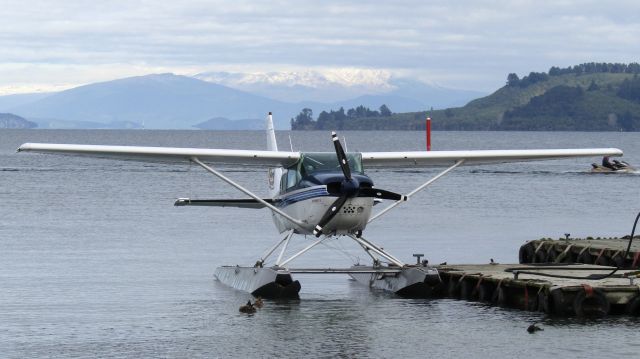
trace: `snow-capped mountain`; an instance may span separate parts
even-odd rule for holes
[[[337,102],[367,94],[377,94],[392,91],[393,87],[389,83],[390,73],[379,70],[330,70],[325,72],[313,71],[269,72],[245,73],[213,72],[201,73],[193,76],[199,79],[286,102],[304,102],[308,101],[321,102]]]
[[[336,86],[362,88],[370,91],[387,92],[393,88],[388,84],[392,76],[389,71],[381,70],[359,69],[331,69],[333,70],[317,71],[311,70],[301,71],[279,72],[234,73],[226,72],[208,72],[197,74],[194,77],[211,82],[217,82],[230,86],[251,86],[257,84],[269,84],[289,87],[300,86],[315,88],[324,88]]]
[[[251,129],[261,127],[266,113],[274,111],[276,129],[288,129],[290,120],[304,108],[310,108],[316,116],[322,111],[354,108],[361,105],[377,110],[383,103],[394,112],[409,112],[460,105],[482,94],[474,92],[448,89],[428,84],[408,78],[398,78],[385,71],[371,70],[335,70],[326,72],[253,73],[249,74],[214,72],[191,77],[169,74],[156,74],[132,77],[85,85],[55,93],[26,95],[0,96],[0,112],[11,112],[38,123],[39,127],[52,128],[169,128]]]
[[[257,72],[253,73],[207,72],[196,74],[195,78],[281,101],[290,103],[301,102],[335,103],[344,102],[351,102],[357,98],[374,96],[383,101],[386,96],[390,98],[386,104],[396,111],[417,111],[427,109],[431,107],[440,108],[464,104],[470,100],[484,95],[480,92],[451,89],[409,78],[396,76],[387,70],[357,69],[349,69],[314,70],[282,72]],[[405,106],[411,102],[410,108]]]

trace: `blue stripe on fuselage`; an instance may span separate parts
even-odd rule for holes
[[[318,197],[329,196],[329,194],[324,185],[320,187],[313,187],[308,190],[294,193],[290,195],[281,198],[277,200],[277,207],[284,207],[300,201],[301,201]]]

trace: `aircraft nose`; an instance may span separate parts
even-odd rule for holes
[[[359,181],[355,178],[351,178],[350,180],[345,178],[342,182],[341,185],[341,191],[342,195],[351,196],[355,195],[359,187]]]

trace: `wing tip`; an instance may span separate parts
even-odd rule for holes
[[[28,148],[30,145],[30,143],[23,143],[23,144],[19,146],[16,150],[16,152],[22,152],[28,150]]]

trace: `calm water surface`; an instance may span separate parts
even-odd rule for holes
[[[22,142],[114,144],[265,149],[264,132],[2,130],[0,138],[0,358],[61,357],[208,357],[479,357],[510,358],[523,355],[542,357],[630,357],[640,352],[640,320],[618,316],[596,321],[549,319],[540,314],[493,308],[481,304],[449,300],[407,300],[365,289],[342,276],[297,276],[302,284],[301,301],[270,302],[254,316],[241,315],[237,309],[250,295],[224,287],[212,278],[215,267],[225,264],[251,264],[279,238],[266,210],[173,207],[175,197],[239,198],[243,195],[196,167],[14,153]],[[640,175],[592,175],[587,172],[592,158],[557,161],[459,168],[367,228],[364,235],[406,261],[412,261],[411,253],[425,253],[430,261],[456,263],[517,262],[517,249],[525,240],[563,236],[619,236],[629,234],[634,217],[640,209]],[[596,147],[620,147],[629,162],[640,167],[640,133],[599,133],[435,132],[434,149],[482,149]],[[422,132],[344,132],[350,151],[421,150],[425,146]],[[292,266],[346,265],[367,259],[345,240],[336,240],[292,262]],[[438,172],[432,169],[421,171],[373,171],[369,173],[380,188],[407,193]],[[291,133],[294,150],[331,151],[330,135],[323,132]],[[238,166],[224,169],[232,178],[266,196],[266,172]],[[542,321],[545,331],[530,335],[524,330],[533,321]],[[289,132],[278,133],[280,146],[289,145]],[[291,250],[308,245],[302,237]]]

